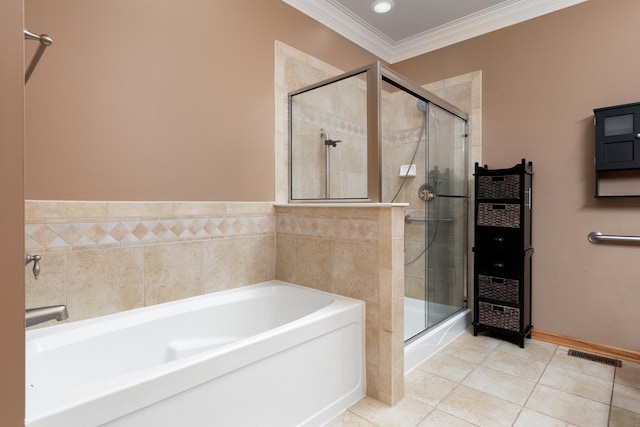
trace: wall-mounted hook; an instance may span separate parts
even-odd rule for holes
[[[39,255],[31,255],[27,253],[25,257],[25,265],[27,265],[31,262],[33,261],[34,263],[33,270],[34,278],[37,280],[40,274],[40,264],[41,256]]]

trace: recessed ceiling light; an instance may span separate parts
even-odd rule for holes
[[[371,8],[374,12],[382,14],[387,12],[391,10],[395,5],[394,1],[392,0],[376,0],[371,4]]]

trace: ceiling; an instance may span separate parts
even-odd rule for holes
[[[395,7],[386,14],[378,14],[369,9],[373,0],[281,0],[323,24],[389,63],[393,63],[404,60],[477,36],[574,5],[588,0],[395,0]]]

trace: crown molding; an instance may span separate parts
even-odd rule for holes
[[[433,29],[399,41],[393,41],[360,18],[355,16],[334,0],[281,0],[328,27],[383,60],[391,64],[401,61],[506,27],[550,13],[587,1],[588,0],[510,0]]]

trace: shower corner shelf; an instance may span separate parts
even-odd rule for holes
[[[521,163],[507,169],[492,169],[475,164],[475,201],[474,228],[475,232],[474,257],[474,336],[485,330],[517,340],[520,347],[524,348],[525,338],[530,338],[532,328],[531,317],[531,270],[533,249],[531,242],[532,186],[533,164],[522,159]]]

